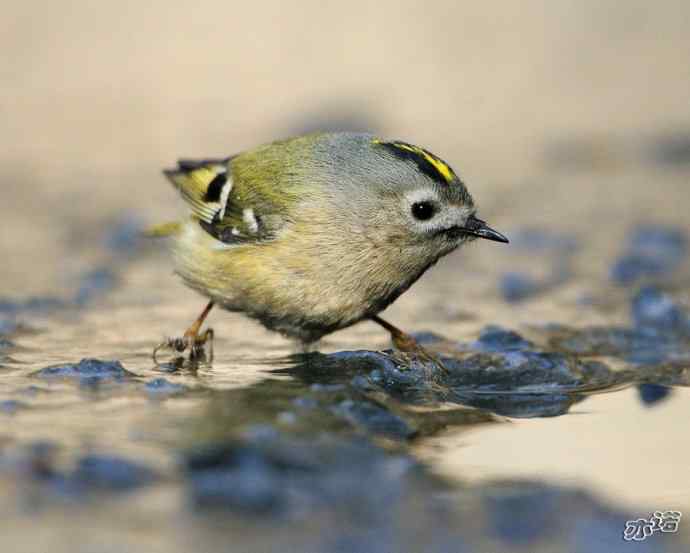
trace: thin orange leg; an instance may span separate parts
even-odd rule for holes
[[[424,348],[410,335],[401,330],[395,326],[376,315],[370,318],[389,332],[394,346],[399,351],[416,355],[423,360],[429,361],[439,366],[446,373],[447,369],[439,358]]]

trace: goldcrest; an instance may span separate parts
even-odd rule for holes
[[[150,235],[171,237],[176,273],[191,287],[210,300],[205,310],[181,338],[168,339],[160,345],[197,355],[214,331],[201,332],[202,323],[214,304],[231,311],[242,312],[267,327],[308,345],[332,332],[365,320],[373,320],[390,331],[398,348],[418,349],[412,338],[377,316],[441,258],[475,237],[508,243],[507,239],[476,216],[476,206],[466,186],[446,162],[421,147],[364,133],[337,132],[312,134],[275,142],[224,159],[180,160],[176,169],[163,171],[191,209],[187,219],[154,227]]]

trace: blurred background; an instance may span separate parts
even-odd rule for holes
[[[65,227],[56,225],[56,207],[65,221],[96,221],[123,210],[138,210],[152,219],[171,212],[177,201],[159,173],[179,156],[224,155],[307,130],[334,128],[369,130],[421,144],[450,162],[467,181],[484,211],[513,212],[519,208],[536,223],[555,220],[572,225],[606,199],[616,208],[642,214],[663,194],[656,169],[664,142],[679,137],[688,146],[690,76],[687,67],[690,39],[686,31],[690,12],[686,2],[669,0],[654,6],[642,1],[616,2],[435,2],[429,6],[403,2],[324,2],[303,0],[296,4],[257,1],[239,5],[233,2],[5,2],[0,40],[4,55],[0,61],[2,162],[4,186],[2,249],[14,261],[4,268],[11,280],[31,292],[51,286],[47,271],[25,271],[39,247],[47,255]],[[590,194],[581,190],[577,172],[583,166],[601,171]],[[685,206],[670,201],[665,216],[681,219]],[[619,173],[626,172],[626,186],[616,187]]]
[[[183,214],[181,203],[159,172],[180,157],[225,156],[268,141],[315,130],[363,130],[421,145],[448,161],[471,189],[483,218],[516,241],[510,249],[484,244],[450,256],[391,308],[391,318],[410,331],[430,330],[456,341],[476,340],[481,328],[492,323],[528,334],[534,325],[583,327],[629,324],[631,299],[650,275],[681,311],[688,306],[689,268],[685,253],[690,193],[690,3],[679,0],[479,2],[459,1],[254,1],[46,2],[5,0],[0,21],[0,175],[3,189],[0,281],[5,330],[17,347],[4,362],[10,379],[0,389],[8,397],[27,386],[29,370],[86,357],[118,358],[141,377],[155,377],[148,354],[161,335],[180,333],[204,302],[171,275],[172,265],[162,249],[153,244],[121,257],[143,226]],[[658,410],[648,411],[633,389],[591,398],[578,412],[584,416],[497,424],[491,432],[441,434],[411,448],[410,453],[447,479],[480,484],[497,478],[536,478],[579,487],[639,518],[655,509],[690,508],[690,444],[682,423],[687,417],[687,393],[676,393]],[[93,419],[78,390],[68,387],[49,397],[60,410],[18,412],[4,442],[20,449],[37,439],[52,438],[62,447],[106,449],[169,466],[169,427],[152,422],[208,405],[192,398],[155,412],[132,391],[96,404]],[[223,353],[213,368],[201,373],[208,389],[241,389],[263,380],[264,356],[289,354],[291,345],[234,315],[215,313],[213,321]],[[328,338],[323,351],[387,347],[386,337],[364,324]],[[641,225],[653,225],[662,242],[652,242],[652,261],[637,253],[638,241]],[[154,519],[177,501],[164,493],[137,503]],[[672,354],[655,361],[687,363],[689,348],[674,341]],[[46,545],[66,523],[60,515],[39,535]],[[618,551],[625,520],[615,520],[615,544],[586,551]],[[149,443],[131,435],[140,424],[163,439]],[[675,551],[667,536],[654,536],[651,551]],[[673,272],[654,256],[671,242]],[[539,541],[545,551],[571,551],[569,544]],[[152,533],[148,551],[171,546]],[[630,369],[630,358],[609,360],[613,369]],[[200,382],[183,375],[179,382],[192,388]],[[16,523],[17,543],[26,522]],[[543,550],[527,540],[526,551]],[[112,529],[106,519],[93,528]]]

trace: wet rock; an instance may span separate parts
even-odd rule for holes
[[[559,233],[536,228],[524,228],[511,233],[511,251],[522,254],[529,262],[528,271],[513,270],[502,274],[499,279],[499,291],[504,300],[511,303],[519,302],[546,292],[562,284],[571,277],[570,259],[578,247],[577,240],[573,237],[564,233]],[[541,264],[547,263],[547,274],[538,277],[534,275],[535,255],[543,256],[540,260]]]
[[[615,262],[611,270],[611,279],[622,285],[629,285],[642,278],[657,277],[665,275],[674,270],[686,257],[687,249],[687,238],[682,230],[671,227],[656,225],[642,225],[634,229],[626,252]]]
[[[555,328],[550,341],[551,345],[560,350],[577,355],[598,356],[615,356],[637,365],[690,360],[690,318],[687,312],[667,293],[661,291],[655,287],[649,286],[641,289],[632,300],[631,308],[633,323],[633,327],[612,327],[598,326],[579,329]]]
[[[317,408],[319,404],[317,400],[311,397],[298,397],[293,400],[293,405],[300,409],[307,410],[312,410]]]
[[[310,391],[317,393],[330,393],[342,391],[346,387],[342,384],[323,384],[315,383],[310,386]]]
[[[505,301],[513,303],[522,301],[540,294],[545,293],[559,286],[568,280],[572,273],[567,263],[561,261],[557,261],[547,276],[541,278],[537,278],[524,273],[513,271],[505,273],[500,277],[499,284],[501,293]]]
[[[662,275],[670,271],[668,265],[654,257],[632,253],[619,258],[613,266],[611,270],[611,277],[615,282],[625,285],[629,285],[644,277],[650,277]]]
[[[395,364],[391,358],[383,353],[379,352],[362,350],[356,351],[342,351],[331,354],[327,356],[328,360],[339,365],[347,368],[349,372],[361,372],[359,371],[375,368],[380,368],[395,369]]]
[[[17,302],[8,299],[0,298],[0,314],[10,314],[14,313],[18,310],[19,306],[18,306]]]
[[[526,393],[511,394],[497,393],[484,394],[473,392],[467,392],[457,391],[454,396],[455,401],[478,409],[482,409],[499,415],[514,418],[554,417],[566,414],[574,404],[586,399],[583,394],[539,393],[534,394]]]
[[[391,412],[386,408],[367,401],[354,401],[348,398],[332,408],[333,412],[357,427],[362,428],[371,434],[385,437],[396,440],[407,440],[413,438],[416,434],[416,430],[402,418]]]
[[[638,369],[639,380],[645,383],[666,386],[690,386],[690,366],[685,360],[680,362],[674,362],[658,364],[642,365]]]
[[[603,386],[615,381],[614,375],[604,363],[593,361],[581,361],[574,357],[559,353],[525,350],[486,354],[477,354],[460,361],[444,359],[444,363],[451,370],[446,382],[454,389],[467,388],[479,391],[559,392],[559,390],[577,388],[583,386]]]
[[[66,306],[66,302],[60,298],[52,296],[40,296],[30,298],[24,301],[20,308],[22,310],[43,312],[52,311],[64,308]]]
[[[158,398],[162,398],[181,394],[188,390],[186,386],[177,383],[173,383],[163,378],[157,378],[146,383],[145,388],[147,392],[151,397]]]
[[[14,467],[20,475],[38,481],[52,481],[56,477],[58,473],[55,467],[55,460],[59,447],[55,442],[44,440],[31,442],[23,449],[20,456],[15,460]]]
[[[14,343],[12,341],[5,338],[0,337],[0,350],[5,350],[14,347]],[[0,325],[0,336],[2,335],[2,331],[1,322]]]
[[[84,385],[92,385],[104,382],[120,382],[135,375],[125,369],[119,361],[104,361],[97,359],[88,359],[83,359],[78,363],[69,363],[61,365],[49,366],[38,371],[33,375],[40,378],[59,379],[74,379],[79,381]]]
[[[640,290],[632,302],[632,316],[635,326],[642,328],[652,328],[667,332],[682,333],[690,333],[690,323],[687,315],[680,306],[676,304],[671,296],[652,286],[648,286]]]
[[[140,246],[142,242],[142,233],[145,226],[142,220],[135,213],[130,213],[114,223],[108,231],[105,238],[105,245],[108,250],[116,254],[130,254],[136,251]]]
[[[551,535],[557,531],[553,526],[554,510],[557,510],[562,499],[560,489],[543,486],[526,487],[516,485],[511,488],[507,487],[500,490],[496,495],[488,494],[485,501],[491,522],[491,530],[496,537],[506,543],[527,545],[545,536]]]
[[[649,406],[654,405],[670,396],[672,390],[670,387],[657,384],[652,384],[646,383],[644,384],[640,384],[637,388],[639,397],[642,403]]]
[[[329,392],[347,390],[348,384],[359,390],[370,390],[382,385],[388,390],[397,390],[401,396],[429,386],[429,371],[441,370],[431,364],[425,364],[414,358],[392,352],[379,352],[364,350],[357,351],[343,351],[325,355],[310,355],[307,362],[296,365],[286,370],[277,370],[276,372],[286,372],[307,382],[319,381],[310,385],[310,392]]]
[[[156,472],[141,463],[114,456],[91,454],[79,459],[73,472],[69,477],[74,485],[87,491],[111,491],[115,492],[132,490],[152,483],[158,479]]]
[[[13,320],[17,315],[27,311],[40,312],[45,312],[60,309],[65,307],[66,303],[63,299],[53,296],[36,296],[21,300],[10,300],[6,299],[0,300],[0,324],[2,320]]]
[[[64,308],[67,302],[59,298],[51,296],[39,296],[20,301],[8,300],[0,300],[0,337],[17,333],[19,331],[26,330],[27,326],[24,323],[25,316],[40,313],[41,314]]]
[[[192,504],[200,508],[222,508],[246,514],[295,517],[300,518],[310,517],[326,509],[346,517],[375,525],[414,482],[416,463],[406,456],[388,454],[366,442],[338,440],[325,436],[306,440],[290,439],[280,435],[269,438],[241,440],[197,448],[185,456],[184,465]]]
[[[14,316],[0,315],[0,336],[13,334],[18,328],[18,324]]]
[[[83,275],[80,280],[80,284],[75,296],[74,300],[77,305],[83,306],[114,288],[117,282],[117,278],[113,270],[107,267],[99,267]]]
[[[546,352],[529,349],[533,345],[518,334],[495,327],[488,327],[478,342],[483,352],[441,358],[446,371],[433,361],[393,353],[357,352],[342,352],[336,356],[330,356],[330,362],[337,360],[349,366],[359,366],[363,372],[351,379],[351,386],[366,393],[378,390],[404,402],[419,403],[452,402],[484,408],[503,415],[519,417],[538,416],[552,416],[566,412],[571,405],[580,399],[585,390],[609,387],[631,377],[625,372],[612,372],[605,364],[595,361],[582,361],[571,355],[555,352]],[[392,414],[387,412],[385,420]]]
[[[508,351],[530,349],[535,345],[526,340],[516,332],[508,330],[496,325],[490,325],[481,330],[479,338],[473,345],[473,349],[489,352],[493,352]]]
[[[294,412],[288,411],[283,411],[278,413],[276,417],[276,423],[287,426],[295,425],[298,421],[298,417]]]
[[[400,399],[413,402],[422,401],[431,401],[441,399],[438,393],[440,389],[437,382],[443,369],[435,363],[406,355],[401,355],[391,352],[391,356],[379,352],[376,357],[367,356],[370,362],[376,361],[379,365],[367,375],[366,386],[370,387],[374,385],[383,389],[388,393]],[[354,355],[374,352],[349,352]]]
[[[688,357],[689,351],[676,337],[660,334],[654,329],[594,326],[581,329],[561,329],[550,341],[551,345],[558,349],[575,355],[594,356],[610,356],[619,357],[631,363],[637,364],[658,363],[673,359]]]
[[[288,499],[281,487],[281,471],[308,470],[308,465],[303,466],[299,459],[274,460],[270,451],[266,451],[260,446],[254,446],[252,442],[261,443],[271,443],[279,435],[273,432],[270,437],[263,436],[248,443],[221,443],[199,448],[187,454],[185,460],[190,496],[195,507],[208,508],[218,507],[255,514],[275,514],[287,508]]]
[[[537,294],[545,289],[544,283],[540,282],[534,278],[526,274],[515,272],[509,272],[502,275],[499,282],[499,285],[502,297],[509,302],[516,302],[521,301]]]
[[[489,525],[487,533],[499,542],[486,550],[495,551],[571,551],[580,553],[625,551],[622,533],[626,521],[635,517],[602,504],[584,490],[547,485],[539,482],[519,481],[489,484],[482,491],[482,506],[479,511],[484,512]],[[666,548],[650,540],[637,544],[647,553],[666,551]]]
[[[21,410],[28,408],[28,405],[20,401],[14,400],[5,400],[0,402],[0,413],[12,415]]]
[[[72,469],[64,470],[55,462],[59,448],[54,442],[37,442],[25,450],[24,455],[17,460],[16,467],[20,473],[41,484],[42,491],[73,499],[83,499],[94,493],[131,491],[153,483],[159,479],[159,475],[153,470],[143,464],[115,456],[92,454],[78,458]]]

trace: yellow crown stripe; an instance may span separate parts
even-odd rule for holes
[[[427,152],[423,150],[423,154],[426,158],[444,178],[449,183],[453,180],[454,176],[452,171],[448,165],[440,159],[433,156]]]
[[[437,172],[447,183],[451,183],[454,179],[455,175],[451,168],[446,163],[429,152],[419,147],[402,142],[395,141],[393,142],[387,142],[377,138],[376,138],[371,141],[375,144],[380,144],[390,146],[413,154],[421,157],[434,168]]]

